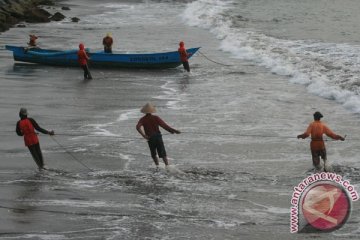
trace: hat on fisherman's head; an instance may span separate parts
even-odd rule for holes
[[[108,37],[112,37],[112,33],[110,32],[109,32],[105,35]]]
[[[19,112],[20,115],[27,116],[28,114],[27,109],[22,107]]]
[[[317,111],[313,114],[314,118],[315,119],[321,120],[319,119],[321,118],[324,116],[318,111]]]
[[[141,109],[141,112],[146,114],[149,113],[155,113],[156,111],[156,109],[154,105],[150,103],[145,104]]]

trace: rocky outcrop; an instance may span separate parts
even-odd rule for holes
[[[66,18],[65,17],[65,16],[59,12],[57,12],[52,16],[51,15],[50,20],[55,21],[60,21]]]
[[[72,22],[79,22],[81,20],[77,17],[73,17],[71,18]]]
[[[54,0],[0,0],[0,31],[5,31],[16,24],[22,21],[33,23],[45,22],[49,22],[51,14],[38,6],[43,5],[54,5]]]

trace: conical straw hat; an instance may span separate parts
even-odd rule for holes
[[[155,113],[156,111],[155,106],[150,103],[145,104],[142,108],[141,111],[141,112],[146,114],[149,113]]]

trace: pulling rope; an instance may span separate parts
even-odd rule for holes
[[[121,217],[128,216],[133,216],[129,214],[107,213],[91,212],[72,212],[56,210],[35,209],[31,209],[16,207],[11,207],[0,205],[0,208],[3,209],[12,210],[10,211],[24,212],[28,211],[35,212],[42,212],[51,213],[66,214],[70,215],[87,216],[91,216],[95,215],[100,216],[117,216]]]
[[[225,64],[218,62],[215,61],[209,58],[204,54],[200,51],[198,51],[201,55],[211,62],[212,62],[219,65],[226,66],[232,66],[234,65]]]
[[[242,137],[265,138],[288,139],[297,139],[297,137],[295,136],[287,136],[265,135],[258,134],[224,133],[215,132],[185,131],[181,131],[182,134],[201,135],[225,136]],[[55,135],[59,136],[78,137],[85,137],[106,138],[121,139],[118,141],[123,142],[128,142],[140,140],[144,139],[141,137],[120,136],[112,135],[100,135],[92,134],[88,135],[80,133],[58,133]],[[326,142],[335,141],[339,141],[337,140],[327,138],[321,139],[311,139],[310,137],[310,140],[315,141],[328,141]],[[349,141],[360,141],[360,138],[345,138],[348,136],[346,135],[345,134],[344,138]],[[167,132],[165,132],[161,134],[164,135],[173,135]],[[2,136],[13,136],[13,134],[9,134],[9,135],[6,134]],[[55,139],[52,140],[56,141]]]
[[[89,170],[93,172],[94,171],[78,159],[70,152],[60,143],[52,136],[51,135],[51,139],[56,143],[69,155],[76,161]]]
[[[283,136],[265,135],[247,134],[228,133],[221,133],[203,132],[191,132],[183,131],[180,133],[192,134],[205,135],[224,136],[230,136],[243,137],[247,137],[270,138],[289,139],[297,139],[297,137],[295,136]],[[328,139],[314,139],[316,138],[310,140],[315,141],[336,141],[338,140]],[[343,137],[346,138],[347,134]]]

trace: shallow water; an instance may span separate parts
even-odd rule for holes
[[[354,201],[351,219],[342,229],[331,233],[289,234],[290,200],[294,186],[312,172],[308,140],[296,140],[296,135],[304,131],[316,110],[320,110],[331,128],[337,133],[348,136],[345,142],[327,142],[329,159],[333,164],[335,171],[344,176],[359,190],[358,137],[359,133],[358,116],[333,100],[321,98],[311,93],[303,86],[292,83],[292,77],[285,74],[279,75],[259,62],[223,52],[225,42],[207,30],[190,26],[182,17],[182,13],[198,3],[149,1],[102,1],[63,1],[73,9],[66,16],[79,16],[82,21],[78,24],[67,22],[29,25],[25,29],[15,28],[0,35],[1,44],[10,43],[21,46],[29,31],[40,35],[39,45],[61,49],[76,48],[80,40],[92,49],[100,49],[99,39],[110,30],[116,40],[114,48],[120,51],[164,51],[176,49],[179,40],[184,40],[187,47],[202,46],[201,51],[211,59],[230,66],[215,64],[198,54],[190,61],[192,72],[187,74],[180,68],[157,71],[139,70],[112,70],[92,69],[93,81],[83,81],[81,68],[60,68],[28,64],[14,63],[10,53],[0,48],[1,137],[0,186],[0,239],[265,239],[345,239],[359,237],[359,203]],[[141,114],[138,109],[148,101],[155,102],[160,117],[183,133],[179,135],[163,134],[172,169],[169,173],[163,169],[155,171],[146,143],[134,129]],[[26,105],[30,114],[42,127],[56,130],[55,142],[49,136],[39,136],[48,171],[38,172],[21,138],[16,136],[14,132],[18,109]]]

